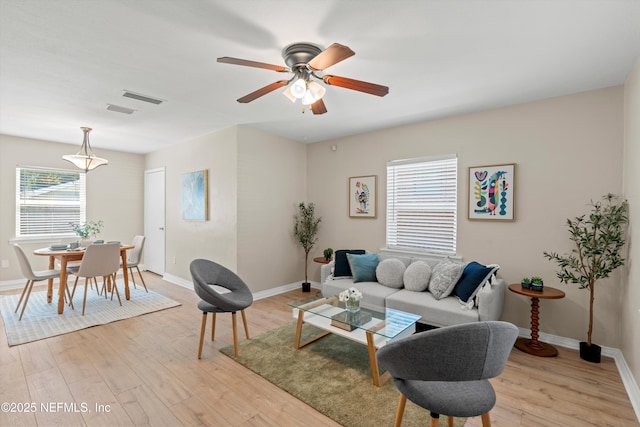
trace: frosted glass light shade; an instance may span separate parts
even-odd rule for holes
[[[86,172],[94,169],[100,166],[108,164],[108,160],[95,156],[91,148],[88,134],[93,129],[86,127],[81,127],[84,133],[84,137],[82,145],[79,152],[74,155],[66,155],[62,156],[63,159],[72,163],[77,167],[85,171]]]
[[[307,89],[305,80],[304,80],[300,78],[291,86],[291,94],[295,97],[299,99],[303,98],[305,94]]]

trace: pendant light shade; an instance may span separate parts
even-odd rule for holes
[[[92,129],[88,127],[81,127],[84,133],[83,142],[79,152],[74,155],[63,155],[63,159],[72,163],[77,167],[85,171],[86,172],[94,169],[100,166],[108,164],[108,160],[95,156],[91,148],[89,140],[89,133]]]

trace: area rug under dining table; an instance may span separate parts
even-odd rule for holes
[[[380,387],[375,387],[372,383],[367,347],[339,336],[331,334],[298,350],[293,348],[296,323],[290,322],[280,327],[270,330],[248,340],[244,340],[239,343],[239,358],[233,357],[233,346],[224,347],[220,351],[287,392],[345,427],[393,426],[400,393],[391,381]],[[428,425],[429,412],[408,401],[402,423],[403,427]],[[303,332],[303,338],[316,334],[320,331],[312,326],[306,325]],[[454,418],[454,426],[461,427],[467,420],[463,418]],[[440,425],[445,427],[447,417],[440,417]]]
[[[79,287],[74,299],[75,309],[66,308],[63,314],[57,314],[57,294],[54,303],[48,304],[46,298],[46,291],[32,292],[22,320],[18,321],[20,312],[14,313],[20,294],[0,296],[0,312],[4,322],[8,345],[13,346],[116,321],[134,317],[180,305],[180,303],[151,290],[147,293],[142,287],[131,288],[131,300],[124,300],[123,285],[119,278],[118,283],[122,300],[122,306],[119,305],[115,294],[113,301],[105,300],[104,296],[99,296],[94,289],[88,289],[85,316],[82,316],[82,296],[84,289]]]

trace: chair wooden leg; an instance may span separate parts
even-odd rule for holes
[[[214,341],[215,334],[216,320],[216,313],[214,312],[212,312],[212,320],[211,325],[212,329],[211,334],[211,341]]]
[[[129,267],[130,274],[129,275],[131,278],[133,285],[134,289],[137,289],[135,279],[135,277],[133,273],[133,268],[131,267]]]
[[[482,424],[483,427],[491,427],[491,423],[489,411],[481,416]]]
[[[19,321],[22,319],[24,312],[26,308],[31,291],[33,287],[34,281],[30,281],[29,286],[23,306],[19,319]]]
[[[111,286],[111,300],[113,300],[113,297],[114,289],[120,306],[122,306],[121,298],[119,294],[119,289],[118,291],[117,285],[115,279],[112,281],[112,276],[109,276],[109,282],[112,282]]]
[[[14,313],[17,313],[24,297],[26,293],[31,281],[29,280],[28,279],[24,287]]]
[[[77,275],[74,282],[74,285],[71,294],[71,299],[73,299],[78,281],[79,277]]]
[[[86,304],[87,291],[89,286],[87,282],[87,280],[85,280],[84,294],[83,301],[82,314],[84,317]]]
[[[203,346],[204,336],[206,325],[207,312],[203,312],[201,327],[201,331],[200,336],[198,354],[198,359],[201,359],[202,350]]]
[[[138,266],[136,266],[136,269],[143,285],[145,289],[145,290],[148,294],[148,288],[147,290],[146,284],[142,275],[140,271]],[[133,271],[131,275],[133,276]]]
[[[394,427],[400,427],[401,425],[407,399],[404,395],[401,394],[397,409]]]
[[[249,332],[248,333],[247,323],[246,319],[245,310],[241,310],[241,313],[244,327],[246,339],[250,339]]]
[[[65,286],[66,297],[67,296],[69,300],[69,305],[73,310],[74,308],[73,301],[71,297],[71,294],[69,290],[68,286]]]
[[[431,415],[430,414],[429,423],[429,427],[438,427],[439,425],[439,418],[436,418]]]
[[[238,346],[237,329],[237,325],[236,312],[232,312],[232,326],[233,332],[234,350],[234,354],[237,359],[238,356]]]
[[[450,416],[448,416],[448,427],[453,427],[454,425],[454,417]]]

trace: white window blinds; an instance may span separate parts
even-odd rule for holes
[[[393,161],[387,162],[387,248],[427,251],[448,254],[456,254],[457,190],[457,159],[455,155],[450,156]]]
[[[28,167],[16,167],[16,237],[42,237],[68,235],[74,234],[69,223],[84,223],[86,218],[85,181],[86,176],[84,172]]]

